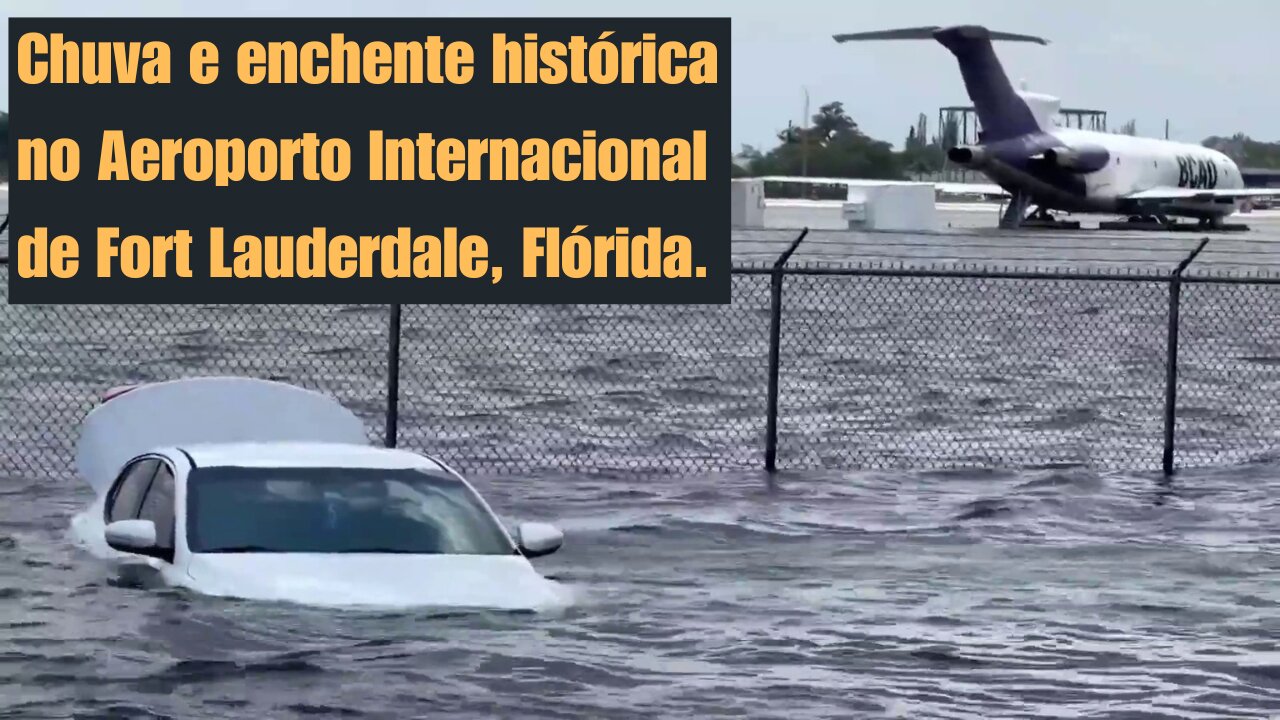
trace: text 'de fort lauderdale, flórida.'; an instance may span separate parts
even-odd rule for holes
[[[410,279],[455,278],[503,280],[503,268],[491,262],[488,239],[452,226],[424,234],[402,226],[387,234],[341,234],[320,226],[296,235],[229,235],[223,227],[211,227],[202,240],[184,228],[165,235],[136,235],[116,226],[97,228],[95,275],[102,278],[193,277],[193,255],[206,248],[210,278],[365,278]],[[655,227],[633,228],[616,226],[599,233],[584,225],[563,227],[524,227],[519,235],[520,275],[526,278],[705,278],[706,266],[695,266],[690,238]],[[79,240],[67,235],[51,237],[48,228],[40,227],[18,241],[29,245],[17,270],[22,277],[73,277],[79,273]]]

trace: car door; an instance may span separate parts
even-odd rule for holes
[[[156,535],[157,557],[170,564],[174,562],[175,548],[175,484],[173,468],[166,462],[161,462],[141,502],[137,518],[154,522]]]
[[[125,466],[108,494],[104,504],[104,524],[123,520],[136,519],[144,497],[161,462],[160,458],[153,456],[144,456],[133,460]]]

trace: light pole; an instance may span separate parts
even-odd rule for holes
[[[807,177],[808,142],[809,116],[809,95],[807,87],[802,86],[802,90],[804,95],[804,105],[802,121],[801,141],[802,147],[802,176]]]

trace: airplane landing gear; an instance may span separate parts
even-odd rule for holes
[[[1107,228],[1100,222],[1100,229],[1146,229],[1155,230],[1168,228],[1175,223],[1163,214],[1135,214],[1128,216],[1126,221],[1107,223]]]
[[[1101,221],[1098,226],[1100,230],[1151,231],[1175,230],[1182,229],[1178,222],[1159,212],[1153,212],[1139,211],[1123,220],[1111,221]]]
[[[1031,228],[1042,229],[1079,229],[1081,224],[1077,221],[1067,221],[1056,218],[1047,207],[1037,204],[1033,212],[1027,213],[1031,203],[1031,198],[1023,193],[1015,193],[1012,199],[1001,217],[1000,228],[1005,229]]]
[[[1198,229],[1218,231],[1247,231],[1251,228],[1246,224],[1240,223],[1227,223],[1225,216],[1213,216],[1213,217],[1201,219],[1199,224]]]
[[[1099,222],[1099,230],[1144,231],[1165,231],[1169,232],[1186,231],[1248,231],[1248,225],[1226,223],[1222,217],[1204,217],[1195,222],[1180,222],[1162,213],[1157,212],[1148,214],[1137,214],[1128,216],[1126,220]]]
[[[1026,216],[1031,200],[1030,196],[1020,191],[1013,194],[999,222],[999,227],[1003,229],[1015,229],[1021,227]]]

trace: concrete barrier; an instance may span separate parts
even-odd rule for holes
[[[861,225],[848,225],[859,229],[889,231],[936,231],[939,225],[937,211],[935,190],[931,184],[886,184],[853,186],[849,187],[849,203],[861,203],[865,212]]]
[[[731,184],[731,212],[732,221],[731,226],[735,228],[758,228],[765,227],[764,222],[765,199],[763,182],[759,180],[749,179],[734,179]]]
[[[798,229],[806,227],[815,230],[843,230],[849,227],[848,221],[844,218],[843,209],[846,203],[838,200],[770,199],[764,202],[763,227],[774,229]]]
[[[838,230],[935,231],[939,226],[934,186],[928,183],[858,180],[847,181],[847,200],[817,200],[765,197],[763,181],[753,178],[733,179],[731,198],[732,228],[745,228]]]

